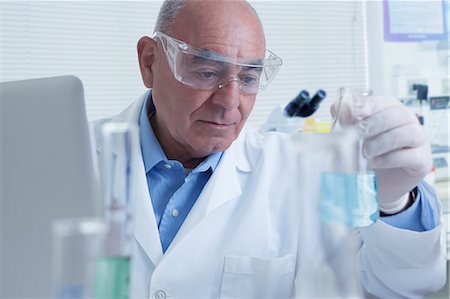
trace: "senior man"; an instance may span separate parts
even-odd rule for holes
[[[282,298],[297,297],[301,290],[295,286],[302,267],[298,255],[309,240],[299,240],[300,217],[299,200],[291,186],[297,183],[293,146],[288,136],[280,133],[262,134],[243,128],[255,102],[256,95],[270,83],[281,64],[280,58],[266,49],[264,32],[257,14],[246,1],[164,1],[158,17],[154,37],[141,37],[137,46],[140,69],[144,85],[149,89],[141,98],[113,120],[133,123],[139,126],[139,147],[133,150],[138,157],[134,203],[135,220],[131,280],[131,298]],[[384,214],[375,224],[360,230],[356,237],[360,245],[357,255],[361,283],[367,292],[382,298],[418,298],[441,287],[445,280],[445,250],[439,203],[431,188],[420,181],[431,167],[429,146],[415,118],[394,99],[379,97],[359,110],[354,120],[363,129],[365,154],[376,171],[380,194],[380,207]]]

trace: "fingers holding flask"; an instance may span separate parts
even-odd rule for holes
[[[364,105],[365,108],[355,109],[355,113],[360,119],[358,123],[359,129],[364,140],[363,145],[363,155],[369,160],[369,164],[373,169],[381,168],[379,169],[401,168],[410,174],[421,178],[429,172],[432,166],[431,149],[424,131],[420,125],[416,116],[398,101],[397,99],[388,97],[369,97],[364,100],[369,101],[371,105]]]
[[[376,109],[387,105],[379,105],[378,107],[374,107],[372,111],[366,109],[366,113],[362,114],[361,110],[356,110],[355,113],[360,120],[358,122],[358,128],[363,138],[369,138],[394,129],[409,125],[415,132],[411,133],[417,133],[418,129],[421,130],[417,117],[397,100],[389,107],[385,107],[384,109]]]
[[[417,147],[411,148],[404,148],[391,151],[382,155],[371,158],[368,159],[369,166],[374,169],[391,169],[400,168],[410,175],[417,178],[417,183],[427,174],[432,170],[432,164],[431,151],[428,143],[425,143]]]
[[[363,148],[363,153],[366,159],[373,159],[394,151],[405,149],[412,149],[420,147],[428,143],[425,134],[418,124],[407,124],[402,126],[386,131],[374,136],[370,137],[364,139]]]

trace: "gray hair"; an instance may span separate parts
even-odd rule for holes
[[[156,23],[155,28],[155,33],[157,31],[168,34],[174,22],[175,18],[180,11],[184,7],[186,0],[167,0],[163,2],[163,3],[160,9]]]
[[[154,32],[158,31],[164,33],[168,35],[171,28],[177,15],[184,7],[186,3],[186,0],[165,0],[162,5],[159,12],[155,27]],[[252,9],[254,13],[258,16],[256,10],[246,1],[247,5]]]

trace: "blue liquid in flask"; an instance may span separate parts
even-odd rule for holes
[[[320,204],[320,217],[322,222],[332,224],[346,224],[352,227],[365,227],[375,222],[379,217],[379,213],[376,186],[376,180],[373,172],[364,172],[360,173],[323,173],[321,179]]]

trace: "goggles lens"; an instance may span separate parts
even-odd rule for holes
[[[245,59],[225,56],[215,52],[195,48],[181,41],[160,32],[156,32],[155,36],[161,43],[171,69],[175,78],[180,82],[194,88],[207,90],[221,88],[233,81],[237,81],[241,90],[245,93],[250,94],[255,94],[265,89],[275,76],[282,64],[282,59],[267,49],[265,59]]]

